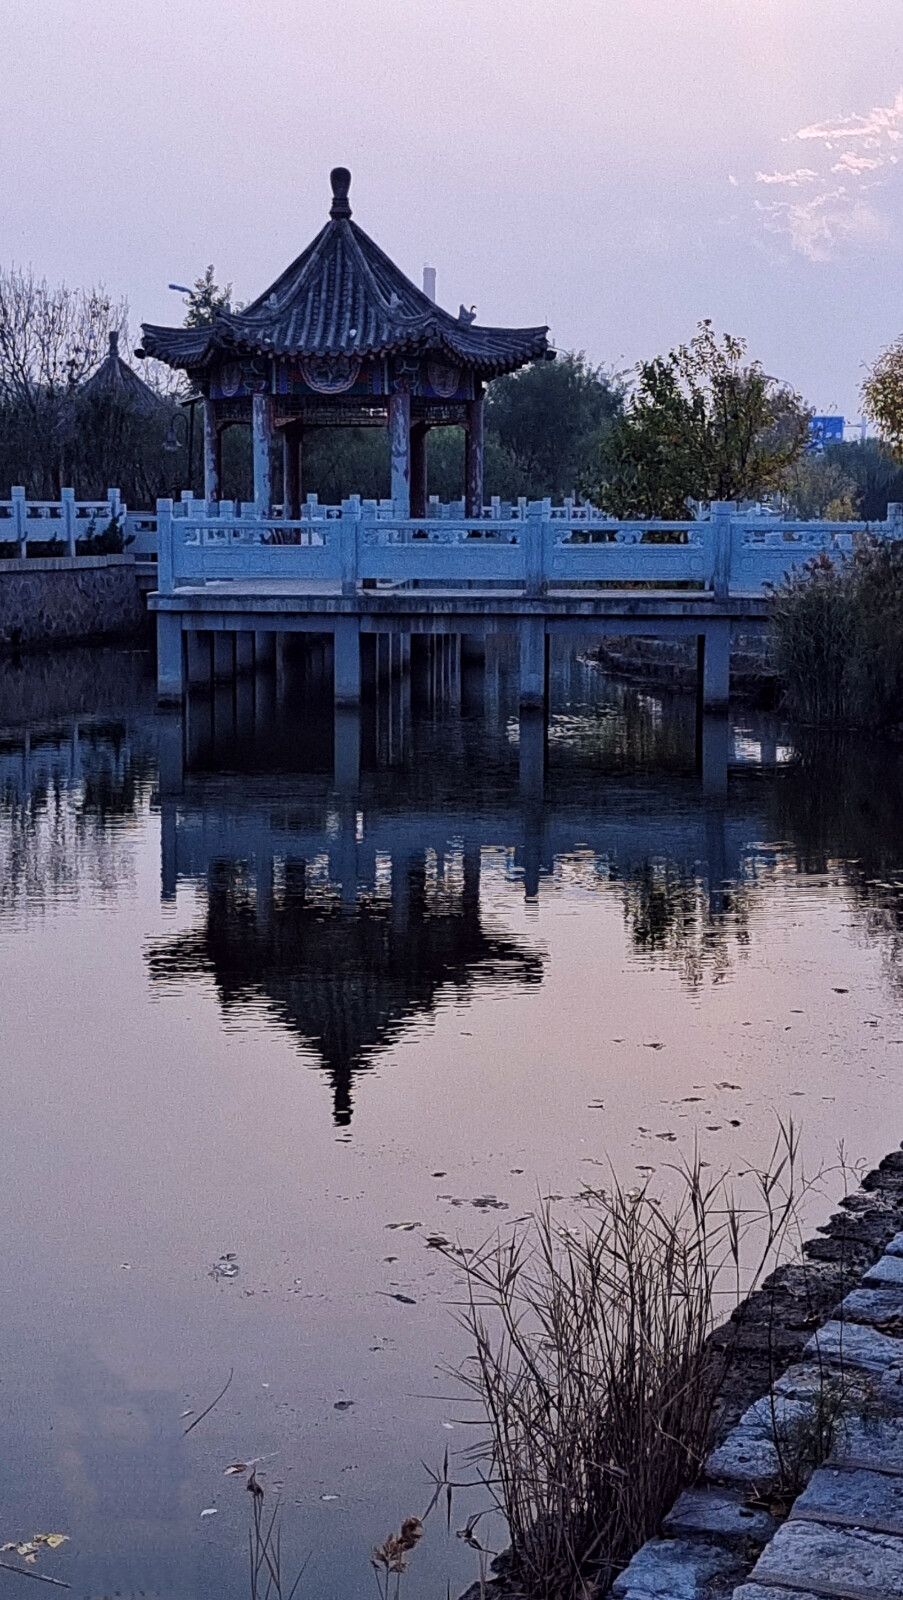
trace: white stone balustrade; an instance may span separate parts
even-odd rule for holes
[[[677,522],[614,520],[573,501],[554,508],[548,500],[504,505],[496,499],[480,517],[465,517],[460,507],[440,507],[432,501],[426,518],[399,518],[391,501],[346,500],[340,507],[321,506],[311,495],[299,520],[256,516],[250,506],[192,500],[158,502],[159,592],[205,582],[241,579],[339,584],[346,596],[356,593],[358,586],[377,583],[509,588],[534,596],[573,585],[689,584],[720,597],[765,594],[794,569],[823,554],[836,561],[847,558],[861,535],[903,539],[903,508],[891,505],[887,521],[876,523],[794,522],[740,513],[732,503],[715,503],[704,518]]]
[[[133,543],[129,547],[136,554],[152,554],[156,552],[156,518],[152,513],[144,518],[146,527],[140,539],[137,530],[128,525],[137,518],[127,513],[117,488],[108,489],[106,500],[76,501],[73,488],[63,488],[60,501],[39,501],[27,499],[24,487],[12,487],[10,500],[0,500],[0,543],[14,543],[20,558],[27,557],[29,543],[40,544],[56,541],[61,547],[60,554],[70,557],[77,555],[77,542],[95,534],[103,533],[115,517],[122,518],[124,534],[134,533]]]

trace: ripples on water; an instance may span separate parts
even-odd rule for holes
[[[763,1157],[779,1114],[800,1119],[809,1162],[834,1161],[837,1143],[871,1161],[900,1140],[902,829],[897,751],[814,745],[761,714],[734,715],[726,783],[699,747],[692,702],[617,685],[575,655],[554,660],[545,781],[516,713],[516,675],[504,657],[384,685],[356,725],[334,715],[315,650],[274,676],[192,695],[185,719],[156,712],[149,663],[141,653],[87,652],[0,666],[0,988],[2,996],[0,1439],[5,1467],[1,1541],[53,1526],[72,1534],[52,1569],[87,1596],[132,1589],[204,1600],[245,1594],[246,1495],[227,1464],[265,1455],[268,1487],[283,1496],[286,1544],[312,1560],[309,1593],[346,1600],[367,1588],[369,1548],[429,1497],[422,1468],[468,1440],[445,1368],[461,1356],[448,1269],[425,1242],[432,1232],[475,1242],[530,1209],[539,1192],[572,1196],[605,1165],[659,1174],[697,1138],[714,1167]],[[467,1551],[435,1527],[416,1556],[416,1592],[438,1592],[472,1577]],[[226,1398],[187,1439],[182,1432],[233,1369]],[[227,1251],[238,1261],[235,1277],[210,1274]]]

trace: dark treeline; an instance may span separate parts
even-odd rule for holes
[[[765,374],[739,339],[714,333],[704,321],[690,342],[639,366],[631,376],[591,364],[582,352],[567,352],[491,383],[486,397],[485,492],[488,499],[585,497],[615,516],[685,517],[707,499],[767,499],[793,515],[841,520],[884,518],[888,501],[903,500],[903,472],[889,446],[875,440],[830,446],[819,454],[807,450],[809,411],[799,395]],[[160,495],[203,490],[201,429],[190,427],[186,404],[194,397],[182,378],[151,361],[130,363],[143,381],[115,391],[92,392],[89,380],[104,361],[109,331],[120,329],[127,361],[127,307],[102,291],[50,287],[31,273],[0,268],[0,498],[21,483],[31,499],[57,499],[62,486],[73,486],[79,499],[101,498],[114,485],[133,509],[151,508]],[[389,452],[385,428],[311,428],[304,438],[303,490],[333,504],[352,494],[381,499],[389,493]],[[428,447],[428,492],[446,501],[462,498],[464,477],[464,430],[452,427],[431,430]],[[237,501],[252,499],[250,429],[236,424],[223,434],[223,497]],[[209,267],[186,301],[188,325],[210,321],[230,298],[231,286],[219,288]],[[274,451],[274,493],[281,499],[281,451]],[[154,403],[135,404],[138,389]]]

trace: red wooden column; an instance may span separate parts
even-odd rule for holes
[[[412,517],[422,517],[426,516],[427,494],[427,443],[428,425],[420,420],[411,426],[410,471],[410,509]]]
[[[282,430],[283,466],[283,515],[286,520],[297,520],[300,516],[301,488],[301,465],[302,435],[300,425],[296,423],[289,423]]]
[[[467,516],[477,516],[482,512],[483,504],[484,457],[484,391],[482,385],[477,383],[477,393],[473,401],[468,403],[468,417],[465,456],[465,510]]]
[[[397,514],[405,519],[410,515],[411,495],[411,398],[409,388],[399,388],[388,396],[388,421],[391,467],[391,498],[395,502]]]
[[[202,402],[203,424],[204,499],[209,502],[219,501],[221,493],[221,434],[218,427],[214,402],[206,397]]]
[[[272,490],[270,450],[274,428],[273,401],[269,393],[255,393],[252,397],[252,451],[255,511],[258,516],[269,517],[272,509]]]

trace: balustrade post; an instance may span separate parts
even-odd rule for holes
[[[551,501],[545,500],[529,503],[523,527],[524,583],[527,597],[540,598],[546,590],[545,557],[545,544],[547,530],[550,526]]]
[[[733,521],[737,511],[737,503],[733,501],[717,502],[711,502],[710,511],[713,554],[713,590],[716,600],[727,600],[730,588],[734,526]]]
[[[356,495],[342,501],[339,529],[341,575],[341,590],[343,597],[352,598],[356,596],[358,587],[360,504],[360,497]]]
[[[25,559],[27,555],[27,510],[24,486],[12,486],[11,491],[13,531],[15,539],[18,545],[20,559]]]
[[[174,581],[174,540],[175,532],[173,514],[173,501],[167,498],[157,500],[157,533],[158,551],[157,574],[157,591],[162,594],[172,594]]]
[[[66,544],[67,555],[71,558],[76,557],[76,512],[74,488],[61,488],[61,502],[63,533],[63,537]]]

